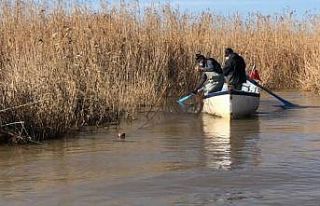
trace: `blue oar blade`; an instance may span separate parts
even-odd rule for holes
[[[257,86],[271,95],[277,99],[281,102],[282,102],[283,106],[283,108],[287,109],[300,107],[299,105],[295,104],[292,103],[286,100],[274,93],[268,89],[264,87],[254,80],[249,79],[249,81],[253,84]]]
[[[183,102],[181,102],[177,101],[177,102],[181,108],[185,108],[185,106]]]
[[[188,95],[184,97],[183,97],[176,102],[183,108],[185,107],[184,102],[189,99],[193,96],[194,96],[193,92],[192,94]]]
[[[302,106],[295,104],[294,104],[290,102],[283,102],[284,104],[283,108],[287,109],[296,108],[302,108]]]
[[[288,109],[300,107],[299,105],[292,103],[273,93],[269,92],[270,93],[281,102],[283,103],[283,108]]]
[[[189,94],[191,95],[188,95],[184,97],[182,97],[182,98],[178,100],[178,102],[183,103],[184,102],[193,96],[193,94]]]

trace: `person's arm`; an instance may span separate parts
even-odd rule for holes
[[[207,79],[207,75],[204,73],[202,73],[200,81],[197,85],[193,92],[194,93],[196,94],[197,93],[200,88],[201,90],[201,88]]]
[[[231,72],[233,71],[234,67],[233,68],[233,64],[231,60],[232,59],[228,59],[225,63],[225,64],[222,70],[223,70],[223,72],[224,76],[228,76],[230,73]]]

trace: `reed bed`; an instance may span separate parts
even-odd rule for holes
[[[166,105],[169,97],[176,97],[185,93],[193,88],[198,75],[193,71],[195,52],[199,51],[223,63],[223,51],[225,47],[231,47],[244,56],[249,69],[254,63],[259,70],[265,86],[278,89],[290,88],[307,90],[320,93],[320,62],[319,57],[320,49],[320,17],[313,15],[307,16],[303,19],[297,20],[293,13],[271,16],[266,16],[256,13],[246,17],[235,14],[231,16],[222,16],[209,12],[197,14],[185,13],[166,5],[141,9],[138,2],[129,5],[124,3],[121,7],[112,7],[107,4],[102,4],[99,10],[95,11],[85,6],[67,1],[58,1],[59,3],[52,1],[22,1],[14,0],[0,2],[0,124],[4,125],[12,122],[23,121],[28,135],[38,140],[60,136],[71,129],[90,124],[99,124],[118,121],[121,116],[130,117],[142,108],[155,106],[160,107]]]

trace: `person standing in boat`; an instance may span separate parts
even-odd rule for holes
[[[226,61],[224,66],[222,70],[225,77],[226,83],[228,83],[228,86],[232,88],[233,89],[241,90],[242,86],[242,84],[246,82],[247,78],[246,73],[245,67],[246,69],[246,64],[244,60],[240,55],[236,53],[230,48],[226,48],[225,51],[225,55]]]
[[[203,91],[205,95],[211,92],[214,92],[219,91],[222,89],[224,82],[224,77],[223,72],[221,68],[221,66],[215,59],[211,58],[207,58],[203,55],[199,53],[196,54],[196,59],[197,65],[195,68],[196,71],[201,73],[201,77],[200,81],[197,85],[193,92],[195,94],[196,94],[201,91]]]

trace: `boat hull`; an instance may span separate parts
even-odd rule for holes
[[[255,113],[259,106],[260,98],[260,93],[247,92],[243,91],[232,90],[230,91],[222,91],[209,94],[204,97],[203,101],[203,105],[202,112],[221,117],[226,118],[235,119],[244,117],[249,116]]]

